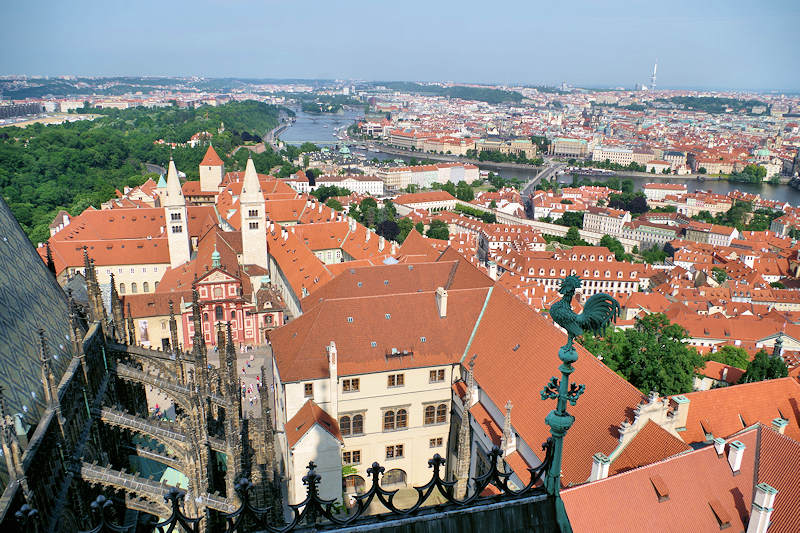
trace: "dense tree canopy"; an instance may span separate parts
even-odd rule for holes
[[[235,147],[243,143],[242,132],[260,136],[277,125],[278,108],[257,102],[246,101],[232,103],[217,107],[205,106],[195,109],[181,109],[176,107],[86,110],[103,116],[91,121],[79,121],[55,125],[34,124],[26,128],[11,127],[0,129],[0,192],[33,242],[41,242],[50,236],[48,226],[59,209],[64,209],[74,216],[90,205],[97,206],[114,196],[115,189],[142,184],[145,179],[145,163],[153,163],[164,167],[172,155],[178,168],[191,178],[199,176],[198,166],[207,148],[201,144],[195,147],[184,145],[195,133],[208,132],[210,140],[229,170],[243,169],[250,150],[240,150],[233,156],[229,155]],[[280,155],[268,150],[261,154],[253,154],[254,162],[261,172],[286,163]],[[180,145],[173,149],[167,144],[154,144],[159,140]]]
[[[707,360],[715,361],[727,365],[746,370],[750,361],[747,351],[738,347],[729,345],[725,345],[717,351],[712,353],[707,356]]]
[[[755,357],[748,365],[745,373],[740,380],[740,383],[746,383],[786,377],[788,376],[788,370],[783,358],[772,356],[763,349],[756,353]]]
[[[436,219],[431,221],[429,228],[426,234],[428,237],[441,240],[449,240],[449,230],[447,224],[441,220]]]
[[[623,330],[607,330],[605,337],[596,337],[590,334],[584,334],[583,345],[597,357],[602,358],[603,362],[643,392],[657,391],[663,395],[681,394],[692,390],[694,376],[697,369],[703,366],[703,359],[693,347],[684,344],[687,333],[680,325],[670,323],[664,314],[651,314],[637,320],[635,328]]]

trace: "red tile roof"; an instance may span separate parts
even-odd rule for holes
[[[342,442],[342,437],[339,429],[338,422],[322,409],[313,400],[308,400],[300,409],[285,425],[286,438],[290,448],[293,448],[304,435],[316,425],[318,425],[338,440]]]
[[[224,163],[213,148],[210,144],[204,157],[200,163],[200,166],[222,166]]]
[[[451,201],[455,201],[455,197],[446,191],[441,190],[432,191],[406,194],[401,195],[394,199],[394,204],[412,204],[432,202]]]
[[[662,531],[694,533],[720,530],[720,525],[711,506],[712,499],[718,511],[730,519],[731,532],[746,530],[750,505],[752,501],[758,438],[758,429],[754,428],[736,435],[736,439],[745,444],[744,456],[739,475],[733,475],[726,456],[718,457],[713,446],[678,455],[660,462],[632,470],[595,482],[564,490],[561,493],[573,530],[577,532],[625,532]],[[666,491],[669,495],[661,501],[658,494]]]
[[[797,511],[800,504],[800,443],[792,438],[780,434],[768,427],[762,427],[761,432],[761,450],[758,466],[758,482],[764,482],[778,490],[774,506],[769,533],[795,533],[800,531],[800,515]]]
[[[689,444],[706,441],[706,431],[717,437],[725,438],[748,426],[759,422],[769,425],[774,418],[781,417],[790,421],[784,433],[795,439],[800,439],[800,384],[794,378],[783,378],[688,393],[683,396],[690,399],[686,430],[680,433],[681,438]]]
[[[475,364],[475,378],[481,389],[487,393],[495,405],[503,405],[510,399],[514,406],[514,428],[524,441],[534,446],[545,441],[550,434],[543,420],[554,407],[553,402],[542,401],[538,394],[532,394],[532,389],[540,390],[554,373],[561,362],[557,357],[558,349],[566,342],[566,336],[544,318],[504,289],[501,285],[495,285],[471,344],[463,351],[467,359],[478,354]],[[641,393],[581,347],[577,346],[579,357],[571,381],[586,385],[586,391],[574,407],[568,409],[577,418],[564,443],[563,479],[565,484],[582,482],[589,478],[593,454],[599,451],[609,455],[618,445],[618,426],[629,417],[633,409],[642,399]],[[534,450],[542,460],[542,452]]]
[[[613,461],[609,470],[610,475],[631,470],[638,467],[654,463],[676,454],[691,450],[690,446],[668,432],[652,421],[648,421],[645,425],[626,446],[623,450]]]
[[[281,379],[283,383],[327,377],[329,372],[325,348],[334,340],[339,354],[338,367],[340,376],[356,375],[393,369],[423,367],[456,363],[460,358],[488,292],[484,289],[448,290],[447,316],[440,319],[433,291],[324,300],[288,324],[271,332],[270,337]],[[393,357],[388,356],[394,347],[397,351],[411,350],[413,355]]]

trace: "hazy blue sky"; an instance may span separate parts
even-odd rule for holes
[[[373,80],[447,80],[467,82],[568,83],[586,86],[626,85],[647,81],[654,62],[658,58],[658,84],[662,87],[707,87],[800,90],[800,48],[797,31],[800,26],[800,0],[668,0],[463,1],[233,0],[103,0],[3,0],[0,42],[0,74],[163,75],[330,78],[351,78]]]

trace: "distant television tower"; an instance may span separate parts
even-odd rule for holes
[[[651,91],[654,91],[656,87],[656,81],[657,63],[657,59],[654,65],[654,67],[653,72],[650,78],[651,85],[650,88]]]

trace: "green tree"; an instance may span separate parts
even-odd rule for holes
[[[643,251],[642,250],[640,254],[645,263],[654,264],[659,263],[663,263],[667,256],[668,256],[666,252],[656,247],[654,247]]]
[[[337,196],[347,196],[351,194],[351,191],[349,189],[343,188],[336,186],[331,185],[329,186],[325,186],[317,187],[315,190],[311,192],[311,195],[316,197],[320,202],[326,202],[329,198]]]
[[[678,325],[670,323],[664,314],[653,313],[637,320],[634,329],[607,331],[603,338],[584,333],[583,345],[594,355],[602,358],[603,362],[643,392],[657,391],[664,396],[691,392],[693,385],[693,380],[696,370],[704,365],[703,359],[694,348],[684,343],[687,336],[686,331]]]
[[[715,352],[708,355],[706,359],[718,362],[727,365],[746,370],[750,361],[750,357],[746,350],[741,348],[729,345],[726,345]]]
[[[495,200],[494,199],[490,201],[489,208],[492,209],[497,209],[497,204]]]
[[[396,239],[397,242],[402,243],[406,238],[410,232],[413,228],[413,222],[408,218],[402,218],[397,222],[398,228],[398,233]]]
[[[430,222],[429,228],[426,234],[428,237],[445,241],[449,240],[449,230],[447,225],[443,220],[435,219]]]
[[[698,169],[698,173],[701,174],[705,174],[707,173],[707,169],[704,167],[699,167]]]
[[[583,223],[584,213],[582,212],[567,211],[563,214],[561,218],[555,221],[555,223],[563,226],[574,227],[582,229]]]
[[[331,197],[326,200],[325,205],[326,205],[331,208],[338,211],[342,211],[343,209],[343,205],[335,198]]]
[[[582,240],[580,236],[578,228],[572,225],[568,230],[565,236],[565,244],[571,245],[573,246],[581,244]]]
[[[414,226],[418,233],[422,234],[423,236],[425,232],[424,228],[424,224],[421,222],[417,222]]]
[[[739,383],[746,383],[780,378],[788,376],[788,370],[786,365],[781,357],[772,356],[762,349],[757,353],[752,361],[748,364],[746,372],[740,379]]]
[[[722,284],[728,279],[728,275],[726,271],[718,267],[712,267],[712,275],[714,279],[718,284]]]
[[[632,260],[632,257],[626,253],[623,246],[619,240],[608,235],[603,235],[599,244],[609,249],[614,254],[617,261],[628,261]]]
[[[472,188],[469,184],[462,180],[463,181],[459,181],[455,188],[455,196],[460,200],[469,202],[474,199],[474,193]]]

